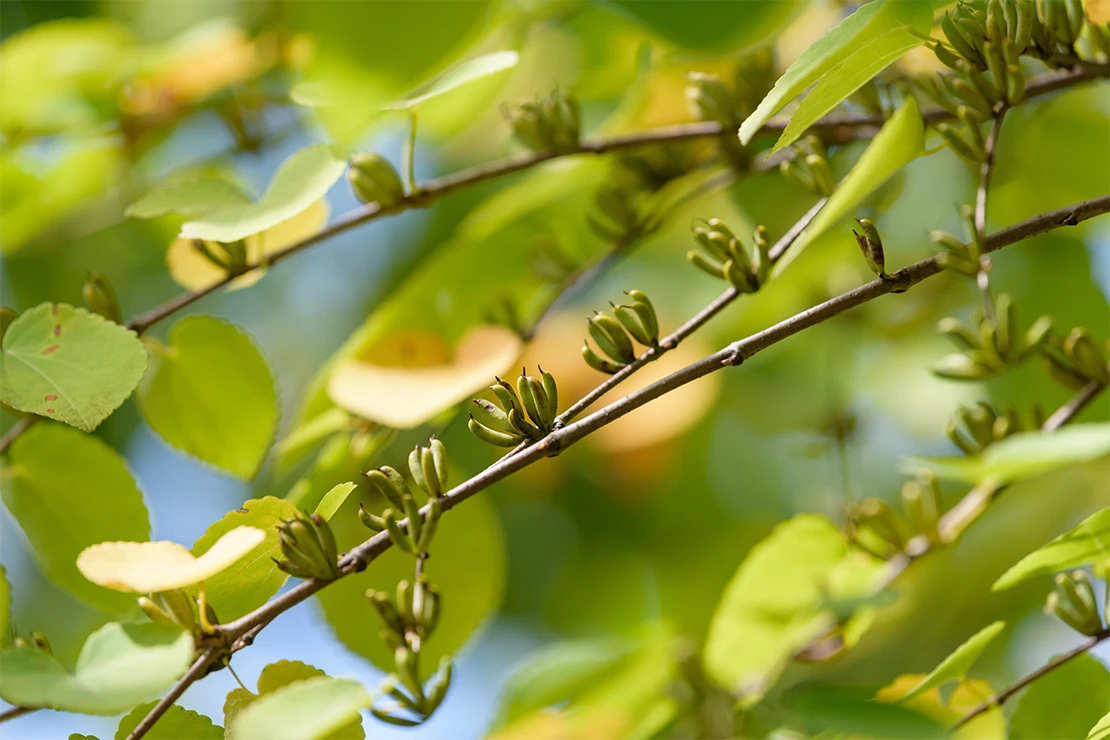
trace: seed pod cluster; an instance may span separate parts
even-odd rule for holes
[[[916,481],[909,481],[904,484],[901,493],[904,508],[911,528],[916,534],[924,536],[931,544],[939,541],[938,524],[940,515],[943,511],[939,483],[931,472],[923,471],[918,474]]]
[[[718,75],[691,71],[687,76],[687,84],[685,94],[691,115],[697,120],[717,122],[725,129],[737,129],[744,118],[741,107],[732,90]]]
[[[946,423],[945,432],[949,439],[963,452],[968,455],[977,455],[992,443],[999,441],[1017,432],[1037,429],[1043,422],[1043,413],[1039,407],[1034,406],[1028,423],[1022,420],[1013,408],[998,413],[990,404],[982,401],[972,406],[962,406]]]
[[[1053,613],[1059,618],[1079,633],[1088,636],[1092,636],[1102,631],[1103,623],[1098,610],[1096,596],[1091,581],[1084,571],[1077,570],[1069,573],[1056,574],[1053,591],[1046,598],[1045,613]]]
[[[783,160],[780,164],[780,171],[786,180],[796,186],[824,197],[830,196],[837,185],[829,165],[825,147],[819,138],[811,134],[793,146],[794,157]]]
[[[981,256],[987,251],[980,235],[975,227],[973,211],[968,205],[960,206],[961,217],[971,238],[966,244],[950,233],[940,230],[930,231],[930,238],[947,250],[938,256],[938,262],[942,268],[954,271],[965,276],[975,278],[981,268]]]
[[[376,203],[383,208],[394,205],[404,197],[405,189],[399,174],[390,162],[381,155],[371,152],[359,152],[350,157],[347,177],[355,195],[362,203]]]
[[[557,415],[558,392],[554,377],[540,367],[540,378],[527,375],[523,369],[515,387],[499,377],[490,388],[496,403],[483,398],[473,399],[484,421],[479,421],[471,414],[468,426],[471,432],[482,441],[502,447],[512,447],[527,440],[535,441],[541,439],[551,432]]]
[[[1040,316],[1022,335],[1018,331],[1013,300],[1009,294],[998,294],[994,302],[994,317],[987,317],[981,309],[975,310],[970,324],[953,317],[943,318],[937,325],[938,332],[949,338],[961,351],[946,356],[931,369],[936,375],[955,380],[982,380],[1020,363],[1041,349],[1054,323],[1051,316]]]
[[[644,346],[657,347],[659,339],[659,327],[655,308],[644,292],[635,289],[624,292],[632,301],[628,304],[611,304],[612,314],[597,312],[587,320],[589,334],[603,355],[600,355],[591,348],[588,342],[584,341],[582,349],[583,358],[591,368],[609,374],[613,374],[636,359],[632,338]]]
[[[333,580],[338,578],[337,560],[338,554],[334,537],[326,520],[317,513],[307,517],[298,513],[294,518],[281,521],[277,528],[283,559],[275,561],[279,569],[295,577],[306,579]]]
[[[740,241],[722,221],[716,218],[705,221],[695,221],[692,231],[695,240],[708,254],[692,249],[687,254],[687,259],[700,269],[715,277],[727,280],[741,293],[756,293],[770,277],[771,262],[765,227],[758,226],[753,236],[753,248],[750,255]]]
[[[395,671],[387,676],[381,687],[381,695],[393,700],[392,704],[376,706],[370,710],[379,721],[400,726],[416,726],[427,720],[441,704],[450,685],[453,666],[450,656],[444,656],[435,675],[427,683],[420,677],[419,661],[422,645],[434,631],[439,621],[441,596],[419,569],[413,581],[403,580],[398,583],[395,600],[388,593],[371,589],[366,592],[366,597],[384,621],[379,636],[394,651]]]
[[[860,227],[860,232],[856,232],[853,228],[853,233],[864,257],[866,262],[873,273],[882,278],[886,277],[885,268],[885,256],[882,241],[876,226],[868,219],[855,219]]]
[[[192,243],[193,249],[213,265],[227,273],[228,277],[234,277],[245,273],[248,268],[247,250],[245,241],[241,240],[227,243],[194,239]]]
[[[1087,331],[1081,328],[1074,328],[1064,340],[1054,337],[1047,342],[1043,357],[1047,369],[1052,376],[1067,387],[1078,390],[1092,381],[1104,385],[1110,383],[1110,368],[1107,361],[1107,352],[1100,348]]]
[[[443,495],[447,488],[449,465],[445,446],[441,441],[433,437],[427,447],[417,445],[409,456],[408,461],[410,472],[415,483],[426,492],[429,498],[437,498]]]
[[[656,228],[658,224],[650,215],[650,194],[643,190],[625,183],[613,182],[601,186],[598,190],[593,207],[587,214],[587,221],[592,231],[605,240],[613,242],[625,241],[648,234]]]
[[[939,542],[938,524],[943,510],[939,483],[933,474],[927,471],[921,471],[915,480],[906,482],[901,491],[903,512],[899,513],[881,499],[870,498],[848,504],[847,511],[851,535],[866,549],[880,556],[889,558],[904,550],[915,536],[923,537],[931,543]]]
[[[153,622],[167,626],[179,628],[194,634],[197,626],[196,610],[197,602],[183,590],[176,589],[169,591],[152,593],[149,597],[145,596],[138,597],[138,604],[143,611]]]
[[[577,151],[580,137],[580,114],[578,101],[574,97],[562,90],[556,90],[545,98],[504,106],[501,111],[512,128],[514,135],[522,144],[535,151],[565,153]]]
[[[122,312],[114,289],[110,282],[104,275],[90,272],[82,286],[82,292],[85,303],[91,311],[117,324],[123,324]]]
[[[374,488],[391,505],[378,516],[360,506],[358,516],[363,525],[376,532],[386,531],[395,545],[404,552],[415,555],[427,554],[443,510],[438,494],[430,497],[427,514],[422,515],[420,508],[403,477],[398,471],[389,465],[363,472]],[[422,488],[428,485],[441,492],[446,486],[447,463],[445,450],[433,440],[433,448],[418,448],[414,452],[421,467],[419,481]],[[428,449],[433,483],[429,484],[423,466],[424,456],[421,449]],[[437,446],[441,448],[439,466],[432,449]],[[407,519],[407,527],[401,528],[401,519]],[[410,467],[414,459],[410,454]]]

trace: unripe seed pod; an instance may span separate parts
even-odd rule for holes
[[[103,275],[90,272],[82,286],[82,290],[84,301],[91,311],[117,324],[123,324],[122,312],[114,289],[108,279]]]
[[[852,231],[870,269],[879,277],[885,277],[885,259],[883,245],[878,231],[874,224],[868,219],[855,219],[860,226],[861,232]]]
[[[402,181],[397,171],[390,162],[380,155],[372,152],[355,153],[350,160],[347,177],[357,198],[364,203],[377,203],[383,208],[391,206],[404,198],[405,193]]]

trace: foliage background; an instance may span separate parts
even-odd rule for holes
[[[824,324],[748,363],[634,413],[628,423],[484,492],[500,523],[505,572],[463,572],[477,586],[505,580],[500,604],[462,658],[444,711],[409,737],[479,737],[489,725],[502,683],[532,649],[556,638],[626,634],[660,619],[701,641],[724,585],[749,549],[776,523],[800,511],[818,511],[837,519],[846,495],[896,498],[901,481],[895,463],[904,454],[949,454],[942,423],[959,404],[985,396],[1003,405],[1036,400],[1050,410],[1068,397],[1035,363],[981,386],[938,381],[926,367],[948,350],[932,329],[936,320],[974,300],[965,281],[946,276]],[[351,115],[478,51],[517,47],[523,56],[519,68],[458,92],[422,112],[416,174],[425,179],[517,150],[496,107],[502,101],[568,88],[584,101],[585,132],[608,134],[691,120],[682,93],[684,72],[726,70],[735,51],[775,39],[780,69],[848,10],[837,2],[652,3],[602,2],[157,2],[147,0],[0,3],[2,37],[63,17],[112,19],[152,46],[224,15],[255,38],[279,29],[306,42],[306,71],[341,80],[367,97],[349,102]],[[252,289],[208,297],[196,310],[225,317],[254,336],[278,377],[286,429],[311,375],[405,278],[432,265],[445,245],[474,255],[453,262],[463,283],[495,278],[513,292],[534,278],[487,255],[527,248],[525,237],[563,219],[583,220],[588,191],[599,182],[606,163],[582,157],[453,194],[432,207],[354,229],[280,266]],[[787,680],[882,686],[900,673],[928,670],[968,635],[995,618],[1014,625],[991,648],[976,672],[999,686],[1078,642],[1078,636],[1039,611],[1047,580],[995,595],[988,586],[1007,566],[1107,501],[1108,473],[1100,463],[1030,481],[1002,499],[957,547],[930,558],[901,581],[899,600],[847,660],[796,670]],[[234,138],[210,110],[181,118],[161,144],[131,162],[116,137],[78,126],[29,147],[8,146],[0,158],[19,157],[91,197],[40,204],[21,222],[2,180],[2,301],[20,311],[50,299],[81,305],[80,286],[87,269],[110,275],[128,315],[175,295],[163,258],[177,225],[123,219],[122,206],[163,174],[234,148]],[[755,176],[686,205],[664,230],[579,295],[563,315],[545,324],[528,355],[553,370],[570,394],[601,379],[576,358],[586,312],[630,287],[645,289],[659,309],[666,332],[709,301],[721,287],[685,265],[690,217],[718,216],[731,223],[762,223],[778,235],[813,203],[773,173]],[[1104,85],[1088,85],[1028,103],[1008,117],[1002,136],[988,230],[1110,190],[1110,100]],[[124,455],[152,511],[152,538],[191,543],[212,522],[250,497],[285,494],[295,476],[268,467],[253,486],[233,481],[170,449],[144,426],[130,401],[97,431]],[[1098,222],[1044,235],[999,254],[993,281],[1013,294],[1026,319],[1050,312],[1062,328],[1081,324],[1103,338],[1110,330],[1110,232]],[[882,229],[890,267],[930,255],[929,228],[959,232],[955,205],[971,200],[974,180],[964,163],[947,150],[912,163],[867,204]],[[846,227],[824,236],[771,287],[723,314],[690,342],[688,360],[781,319],[868,277]],[[105,618],[50,584],[35,568],[16,524],[0,514],[0,554],[13,584],[15,624],[44,631],[66,661]],[[370,684],[379,674],[332,635],[315,602],[282,616],[234,665],[249,686],[265,663],[296,658]],[[263,117],[276,142],[218,159],[258,191],[288,154],[349,124],[273,103]],[[73,730],[110,736],[116,720],[40,712],[3,727],[3,736],[56,737]],[[398,162],[405,119],[387,114],[362,128],[355,141]],[[443,435],[461,471],[474,472],[493,459],[456,418]],[[233,679],[224,671],[190,689],[181,704],[217,718]],[[848,414],[860,425],[847,447],[847,493],[830,428]],[[66,154],[101,150],[111,166],[65,166]],[[327,196],[333,215],[357,205],[343,180]],[[862,147],[849,144],[832,157],[837,175],[845,173]],[[484,230],[465,220],[477,213],[515,226]],[[1110,406],[1101,398],[1080,421],[1106,420]],[[563,183],[557,198],[544,199],[540,178]],[[913,53],[902,64],[928,63]]]

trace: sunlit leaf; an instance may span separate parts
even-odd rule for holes
[[[893,8],[895,4],[886,0],[879,0],[861,5],[855,12],[828,32],[806,50],[783,74],[752,115],[745,120],[738,131],[742,143],[749,143],[766,121],[786,104],[847,58],[858,48],[869,40],[900,25]]]
[[[371,698],[363,686],[354,680],[318,676],[289,684],[260,697],[243,708],[228,724],[228,729],[238,740],[321,740],[357,720],[360,711],[371,706]]]
[[[184,223],[181,230],[181,238],[208,240],[220,242],[233,242],[264,231],[292,218],[322,198],[328,190],[342,175],[346,167],[345,161],[337,157],[327,145],[317,144],[298,151],[285,160],[274,175],[267,190],[257,203],[223,208],[200,219]]]
[[[112,589],[135,593],[148,593],[183,588],[201,582],[236,563],[263,541],[266,533],[254,527],[242,526],[229,531],[201,556],[196,557],[181,545],[168,541],[146,542],[104,542],[85,549],[77,558],[77,567],[89,580]]]
[[[264,667],[259,675],[257,687],[258,695],[243,688],[238,688],[229,693],[224,705],[225,722],[228,726],[226,740],[244,740],[233,731],[237,718],[244,709],[260,697],[274,692],[284,687],[297,682],[326,675],[324,671],[299,661],[282,660]],[[365,736],[360,717],[356,717],[348,724],[326,735],[327,740],[362,740]]]
[[[977,679],[964,679],[943,698],[940,688],[934,687],[908,700],[904,700],[905,695],[926,677],[922,674],[909,674],[900,676],[876,694],[875,701],[890,704],[900,704],[904,707],[934,720],[943,726],[952,726],[965,715],[994,696],[994,690],[988,682]],[[958,740],[995,740],[1006,737],[1006,720],[1001,707],[995,706],[970,721],[952,734]]]
[[[1081,654],[1035,680],[1021,695],[1010,721],[1010,739],[1015,740],[1063,740],[1081,737],[1110,710],[1110,674],[1100,661],[1088,654]]]
[[[798,4],[789,0],[746,0],[742,3],[719,2],[715,0],[685,0],[679,3],[657,2],[638,2],[634,0],[610,0],[611,4],[646,26],[661,38],[684,47],[701,51],[708,47],[718,48],[727,46],[730,52],[752,46],[770,37],[791,18]]]
[[[432,99],[475,80],[515,67],[520,59],[517,51],[505,50],[490,53],[465,61],[426,83],[409,92],[400,100],[385,106],[387,109],[402,110],[413,108],[426,101]]]
[[[129,710],[136,704],[157,695],[184,674],[193,660],[194,649],[192,635],[184,631],[168,629],[151,623],[139,624],[109,623],[88,637],[72,672],[53,655],[31,647],[8,647],[0,652],[0,669],[5,677],[0,687],[0,697],[13,705],[50,708],[62,711],[109,715]]]
[[[808,737],[819,736],[825,733],[832,737],[871,738],[914,740],[938,739],[947,737],[943,727],[931,717],[903,707],[874,701],[868,689],[838,685],[818,685],[810,687],[802,687],[788,696],[791,713],[798,715]]]
[[[1036,431],[1017,433],[989,446],[978,456],[933,458],[923,457],[911,457],[904,466],[908,471],[922,468],[932,471],[938,478],[976,483],[989,480],[999,484],[1009,483],[1047,473],[1057,469],[1097,459],[1110,454],[1110,423],[1094,423],[1069,426],[1051,433]]]
[[[330,397],[339,407],[370,420],[396,428],[413,428],[442,411],[459,403],[493,381],[494,376],[505,373],[515,362],[522,350],[522,342],[515,333],[501,326],[479,326],[460,339],[451,359],[436,363],[429,352],[442,357],[442,342],[430,334],[408,334],[397,336],[363,358],[345,361],[335,369],[328,387]]]
[[[6,646],[10,641],[11,615],[11,587],[7,577],[5,566],[0,565],[0,646]]]
[[[833,615],[825,606],[829,599],[843,600],[866,593],[866,584],[880,566],[878,560],[851,550],[843,533],[824,517],[802,514],[777,526],[766,539],[752,549],[726,588],[710,625],[703,656],[707,672],[725,687],[762,689],[796,650],[834,625]]]
[[[239,478],[248,480],[254,477],[265,458],[276,431],[279,411],[275,381],[264,359],[250,337],[234,326],[214,317],[197,315],[182,319],[169,330],[167,346],[147,339],[150,356],[150,368],[139,388],[137,399],[142,418],[170,445]]]
[[[845,217],[851,214],[857,205],[877,189],[904,166],[924,153],[924,126],[917,101],[909,96],[899,109],[885,124],[860,157],[847,176],[838,186],[826,204],[794,244],[776,264],[774,274],[778,275],[814,240]]]
[[[960,645],[949,655],[929,674],[903,697],[903,701],[908,701],[939,685],[951,680],[963,679],[982,653],[1006,626],[1004,621],[996,621],[984,628]]]
[[[192,554],[200,556],[210,551],[230,532],[242,527],[252,527],[264,533],[264,537],[240,560],[237,566],[215,574],[205,580],[205,596],[222,622],[236,619],[260,606],[276,593],[289,577],[275,565],[274,559],[281,559],[281,549],[276,527],[282,519],[293,519],[297,509],[286,500],[268,496],[247,501],[237,510],[230,512],[209,527],[193,546]]]
[[[1106,713],[1087,734],[1086,740],[1107,740],[1110,736],[1110,713]]]
[[[14,408],[59,420],[85,431],[92,431],[131,394],[145,371],[146,359],[141,343],[134,332],[90,312],[64,304],[44,303],[21,314],[7,329],[3,338],[0,389],[5,403]]]
[[[174,704],[159,718],[143,737],[149,740],[223,740],[225,736],[223,729],[206,716]],[[121,719],[115,735],[116,740],[125,740],[158,702],[149,702],[135,708]]]
[[[121,457],[103,441],[59,424],[40,423],[29,429],[14,442],[10,450],[10,466],[5,468],[3,484],[0,488],[5,506],[18,522],[30,543],[35,560],[52,580],[71,594],[101,609],[115,613],[124,613],[134,608],[134,599],[95,585],[82,576],[76,565],[78,554],[87,547],[106,540],[148,540],[150,528],[147,511],[142,496]]]
[[[156,189],[145,195],[126,208],[125,215],[132,218],[147,219],[173,213],[186,216],[203,215],[230,206],[244,206],[250,203],[250,199],[238,188],[224,180],[204,179],[178,183]]]
[[[435,666],[442,655],[455,654],[499,607],[504,589],[506,565],[503,537],[497,515],[487,497],[477,497],[447,513],[437,530],[424,571],[442,594],[443,616],[434,633],[422,645],[422,665]],[[413,578],[413,557],[392,547],[362,573],[343,578],[316,594],[329,626],[348,649],[384,670],[394,670],[394,657],[391,649],[379,639],[380,617],[364,596],[368,588],[394,593],[399,580]],[[357,512],[360,502],[370,511],[381,512],[384,502],[363,485],[350,495],[330,523],[340,551],[346,551],[374,534],[359,523]]]
[[[245,237],[245,249],[248,262],[252,264],[264,264],[266,257],[317,234],[327,221],[328,209],[326,202],[322,200],[313,203],[292,217],[259,233]],[[172,242],[166,254],[166,262],[172,276],[177,283],[190,290],[201,290],[226,277],[226,271],[210,260],[198,249],[193,240],[179,237]],[[229,291],[250,287],[264,276],[266,268],[256,268],[238,276],[228,284]],[[224,249],[218,242],[205,242],[205,246],[215,255],[224,256]]]
[[[899,25],[869,37],[857,46],[853,44],[848,56],[827,72],[803,100],[781,136],[772,149],[772,153],[788,146],[805,134],[809,127],[906,52],[923,43],[928,34],[932,19],[931,5],[926,2],[892,2],[887,6],[886,14],[902,15],[906,25]]]
[[[1002,575],[992,586],[993,591],[1003,590],[1030,578],[1052,574],[1073,568],[1098,562],[1105,563],[1110,562],[1110,508],[1104,508],[1086,519],[1078,525],[1026,556]]]
[[[330,520],[339,509],[350,494],[358,485],[352,482],[347,482],[336,485],[326,493],[324,497],[315,509],[314,513],[318,514],[326,520]]]

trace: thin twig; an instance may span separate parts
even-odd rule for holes
[[[206,675],[209,669],[221,656],[221,650],[214,646],[206,649],[195,661],[185,675],[181,677],[164,697],[151,710],[127,737],[127,740],[139,740],[150,730],[160,717],[164,714],[192,683]]]
[[[1106,386],[1096,381],[1091,381],[1085,386],[1068,402],[1056,410],[1041,426],[1041,431],[1054,431],[1069,422],[1090,404]]]
[[[998,109],[993,119],[989,133],[984,145],[984,158],[980,166],[979,181],[976,191],[976,198],[973,219],[973,227],[976,232],[974,239],[975,243],[981,243],[986,234],[989,189],[995,161],[995,151],[1002,123],[1007,109],[1003,106]],[[979,257],[979,269],[976,275],[976,282],[982,298],[984,316],[994,322],[998,322],[990,288],[989,277],[991,262],[988,255],[982,253]]]
[[[35,707],[29,707],[15,706],[0,713],[0,723],[2,723],[39,710]]]
[[[1020,679],[993,697],[980,704],[966,714],[949,729],[955,731],[979,715],[997,706],[1001,706],[1005,701],[1024,688],[1038,679],[1070,661],[1087,652],[1104,640],[1110,638],[1110,628],[1104,628],[1069,652],[1057,657],[1044,666]]]

